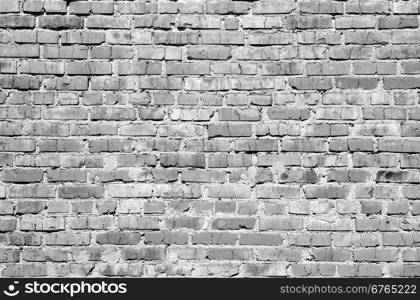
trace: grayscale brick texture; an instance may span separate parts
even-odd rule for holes
[[[0,0],[0,276],[111,276],[264,277],[268,276],[405,277],[420,276],[420,37],[418,0],[352,0],[346,1],[310,0],[281,0],[235,1],[228,0],[122,1]]]

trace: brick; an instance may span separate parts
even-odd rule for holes
[[[356,45],[354,46],[334,46],[330,48],[330,52],[329,55],[331,59],[335,60],[356,59],[360,59],[364,60],[368,59],[373,55],[373,51],[371,46],[360,46]]]
[[[24,264],[18,263],[13,267],[10,265],[5,269],[2,272],[2,276],[13,277],[25,277],[46,276],[47,272],[47,269],[45,264],[35,263]]]
[[[11,187],[9,196],[11,197],[9,198],[51,198],[55,197],[55,190],[53,186],[45,185],[39,184],[41,185],[15,185]]]
[[[111,74],[112,72],[112,68],[110,63],[102,62],[91,62],[85,63],[79,62],[75,62],[73,63],[68,63],[66,67],[67,67],[67,71],[69,75],[104,75]]]
[[[108,244],[123,245],[135,245],[139,243],[141,236],[139,233],[131,232],[107,232],[105,233],[100,233],[96,235],[96,242],[99,244],[104,245]]]
[[[257,198],[266,198],[270,199],[281,198],[287,198],[296,199],[300,198],[300,195],[299,188],[294,186],[274,185],[270,185],[266,184],[268,185],[261,185],[257,186]]]
[[[290,78],[289,80],[289,84],[290,84],[292,88],[294,88],[298,90],[328,90],[332,88],[332,83],[330,79],[306,78]]]
[[[292,36],[288,33],[262,33],[258,34],[251,34],[248,38],[249,44],[252,45],[282,45],[291,44],[292,42]]]
[[[390,34],[385,32],[377,31],[350,31],[345,33],[345,43],[348,44],[359,44],[364,45],[383,44],[387,44],[390,40]]]
[[[44,58],[51,58],[56,59],[60,58],[65,59],[63,58],[74,59],[83,59],[87,58],[88,54],[88,48],[85,46],[80,46],[76,45],[72,46],[62,46],[48,45],[43,47],[43,54]]]
[[[239,244],[244,245],[272,245],[270,246],[278,245],[282,245],[283,241],[283,237],[279,234],[263,233],[241,233],[239,239]]]
[[[118,227],[122,229],[133,229],[148,230],[152,230],[159,229],[158,220],[158,219],[152,217],[148,217],[126,216],[122,216],[123,217],[120,217],[118,223],[119,221]]]
[[[63,75],[64,73],[64,68],[63,64],[59,63],[42,62],[38,61],[25,61],[20,65],[19,70],[21,73],[32,74],[48,74]]]
[[[338,75],[344,75],[349,74],[350,70],[350,65],[347,63],[336,62],[338,63],[317,64],[319,63],[308,64],[307,67],[307,74],[311,76],[318,76],[323,75],[321,76]]]
[[[147,16],[138,16],[134,17],[134,27],[137,28],[150,27],[162,29],[167,29],[171,28],[171,26],[175,25],[175,20],[174,16],[168,15],[159,16],[159,15],[151,15]]]
[[[156,44],[173,45],[181,45],[194,44],[198,44],[198,33],[196,32],[167,32],[163,31],[159,32],[159,31],[154,33],[154,40]]]
[[[340,17],[336,18],[336,22],[335,25],[336,29],[350,29],[355,28],[353,29],[368,28],[375,28],[377,21],[375,17],[369,16],[363,16],[355,17],[351,16],[353,17]]]
[[[130,28],[130,19],[125,16],[118,17],[108,16],[90,16],[86,18],[86,27],[89,28],[97,28],[122,29],[126,29]]]
[[[2,180],[5,182],[28,183],[33,182],[39,182],[42,180],[43,176],[43,171],[38,169],[11,169],[4,172]]]
[[[80,198],[81,199],[95,198],[99,198],[103,197],[104,191],[103,187],[99,186],[93,186],[95,185],[90,186],[82,185],[68,185],[59,188],[58,193],[59,197],[66,199]]]
[[[231,1],[227,0],[222,0],[222,1],[207,3],[205,7],[205,11],[209,14],[244,14],[249,11],[250,7],[249,3],[243,2],[242,1],[238,2]]]
[[[11,218],[2,217],[1,219],[0,232],[12,232],[16,230],[17,224],[17,220],[12,218]]]
[[[38,45],[2,45],[2,47],[0,50],[0,55],[2,58],[9,57],[18,57],[35,58],[39,57],[40,53],[40,49]]]
[[[318,186],[312,185],[314,186],[307,186],[304,190],[305,196],[310,199],[315,198],[339,199],[346,199],[349,193],[349,189],[346,187],[336,186],[332,185],[326,186]]]
[[[299,11],[303,13],[318,14],[343,14],[344,10],[343,4],[339,2],[333,1],[306,1],[298,3]]]
[[[35,17],[27,15],[22,16],[18,15],[4,15],[0,16],[0,28],[5,28],[9,27],[14,28],[34,28],[35,26]]]
[[[394,3],[392,9],[395,14],[412,14],[417,12],[418,10],[418,3],[413,1],[410,1],[406,3]]]
[[[417,28],[419,27],[419,23],[417,19],[418,18],[410,17],[401,17],[397,16],[395,17],[383,17],[379,18],[378,23],[378,28],[381,29],[392,29],[411,28]]]
[[[207,47],[199,46],[189,46],[187,49],[187,57],[190,59],[196,59],[203,60],[207,59],[216,60],[225,60],[231,57],[231,53],[230,48],[223,46],[205,46]]]
[[[244,44],[245,37],[243,33],[241,32],[219,31],[206,31],[201,34],[201,43],[204,44],[209,44],[214,45],[216,44],[229,45],[233,44],[242,45]]]
[[[39,26],[43,28],[50,29],[79,29],[83,27],[83,22],[84,22],[83,18],[72,16],[49,15],[44,15],[46,16],[40,16],[39,19]]]
[[[186,217],[176,217],[168,218],[165,223],[166,223],[166,227],[169,229],[182,229],[180,228],[199,230],[203,228],[204,222],[202,218],[198,217],[190,217],[184,216]]]
[[[264,217],[260,218],[259,228],[261,231],[270,230],[298,230],[303,228],[303,221],[301,218],[295,217]]]
[[[166,74],[171,75],[205,75],[210,73],[210,66],[209,64],[205,62],[193,63],[183,63],[173,62],[175,63],[171,63],[167,64]]]
[[[195,244],[216,245],[234,245],[237,238],[235,233],[227,232],[213,231],[215,232],[207,232],[195,233],[192,237],[192,243]]]
[[[19,11],[19,1],[17,0],[7,1],[9,0],[4,0],[0,1],[0,12],[3,13],[18,13]]]
[[[213,221],[212,226],[214,229],[221,230],[230,230],[247,229],[251,229],[255,226],[255,222],[256,222],[255,218],[218,218]]]
[[[177,232],[163,231],[161,232],[154,232],[146,233],[145,236],[145,243],[148,244],[163,244],[174,245],[172,244],[182,245],[187,244],[188,240],[188,234],[183,232]]]
[[[78,1],[70,3],[69,7],[70,11],[71,14],[82,15],[88,15],[92,13],[95,14],[113,14],[114,10],[114,8],[113,3],[103,1],[92,3],[88,3],[80,1]]]
[[[218,185],[210,186],[208,188],[208,196],[211,198],[241,198],[241,199],[250,197],[250,189],[244,185],[226,184],[222,185]]]
[[[329,16],[290,16],[286,18],[285,22],[285,26],[286,28],[295,29],[326,29],[332,27],[332,18]]]
[[[160,260],[164,259],[165,254],[164,252],[164,248],[160,247],[127,247],[122,250],[122,255],[125,260],[144,260],[148,261],[155,260]]]
[[[92,31],[65,31],[61,36],[61,40],[62,44],[85,44],[89,45],[100,44],[104,42],[105,42],[105,36],[102,32]]]
[[[381,1],[376,0],[367,2],[358,0],[352,0],[346,8],[347,13],[366,14],[387,14],[391,11],[391,7],[389,3],[385,3]]]
[[[133,49],[129,48],[125,46],[95,46],[97,47],[93,47],[91,53],[91,57],[95,59],[123,59],[132,58],[133,56]]]
[[[294,3],[287,2],[281,1],[263,0],[265,1],[260,1],[252,4],[251,8],[253,13],[256,14],[286,14],[290,13],[296,9],[296,4]]]

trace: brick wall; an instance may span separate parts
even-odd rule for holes
[[[420,276],[420,138],[420,61],[419,1],[316,1],[302,0],[266,1],[189,0],[183,1],[94,1],[0,0],[0,276]]]

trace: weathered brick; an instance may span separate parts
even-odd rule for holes
[[[83,18],[72,16],[50,15],[46,15],[44,16],[40,16],[39,19],[39,26],[43,28],[49,29],[53,29],[57,30],[62,29],[79,29],[83,27],[84,22]]]
[[[8,28],[6,27],[15,28],[34,28],[35,26],[35,17],[27,15],[4,15],[0,16],[0,28]]]
[[[332,82],[330,79],[306,78],[291,78],[290,77],[289,82],[292,88],[294,88],[298,90],[328,90],[332,88]]]
[[[261,217],[260,219],[259,228],[261,231],[270,230],[298,230],[303,228],[303,219],[302,219],[298,217]]]
[[[221,0],[223,1],[211,2],[207,3],[205,7],[205,11],[209,14],[223,14],[221,15],[230,14],[244,14],[249,11],[250,7],[249,3],[244,2],[240,1],[238,2],[226,0]]]
[[[287,1],[286,2],[282,1],[262,0],[264,1],[259,1],[252,4],[251,9],[253,13],[258,14],[286,14],[290,13],[296,9],[296,3],[292,3]]]
[[[221,230],[231,230],[246,229],[250,229],[254,228],[256,222],[255,218],[218,218],[213,221],[212,226],[214,229]]]
[[[105,233],[100,233],[96,235],[96,242],[99,244],[104,245],[108,244],[123,245],[134,245],[138,244],[141,238],[141,234],[134,232],[107,232]]]
[[[348,3],[348,5],[346,8],[346,12],[348,13],[365,14],[388,14],[391,10],[391,6],[389,3],[381,1],[376,0],[372,1],[367,1],[353,0]]]
[[[231,51],[228,47],[222,46],[205,46],[207,47],[199,46],[189,46],[187,49],[187,57],[190,59],[196,59],[203,60],[207,59],[216,60],[225,60],[231,57]]]
[[[19,1],[17,0],[1,0],[0,3],[0,12],[3,13],[18,13],[19,11]]]
[[[27,183],[34,182],[39,182],[42,180],[43,176],[43,171],[38,169],[9,169],[4,172],[3,176],[2,181],[7,182]]]

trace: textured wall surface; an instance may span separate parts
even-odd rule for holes
[[[418,1],[266,1],[189,0],[185,1],[92,1],[0,0],[0,276],[365,276],[420,276],[420,104],[420,38]]]

